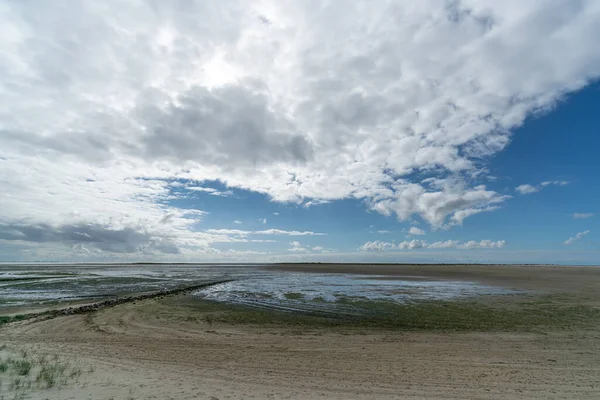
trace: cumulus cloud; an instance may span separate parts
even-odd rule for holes
[[[486,212],[493,211],[499,208],[499,206],[485,206],[487,207],[475,208],[470,208],[459,210],[454,213],[450,219],[449,225],[462,225],[463,220],[471,216],[482,212]]]
[[[440,241],[432,243],[427,246],[428,248],[439,249],[451,248],[455,248],[459,245],[459,241],[453,240],[448,240],[446,241]]]
[[[455,248],[465,249],[488,248],[501,248],[506,245],[506,241],[502,240],[496,242],[489,240],[483,240],[479,242],[473,241],[469,241],[462,244],[458,244]]]
[[[381,241],[375,240],[377,241],[369,241],[359,247],[359,250],[364,251],[375,251],[380,252],[385,251],[389,249],[393,249],[395,246],[395,244],[389,242]]]
[[[442,241],[430,243],[424,240],[413,239],[409,241],[404,241],[397,244],[388,242],[378,241],[367,242],[359,248],[359,250],[366,251],[408,250],[421,249],[478,249],[503,248],[506,244],[505,240],[494,241],[490,240],[472,241],[468,241],[463,243],[453,240]]]
[[[537,192],[541,189],[538,187],[528,184],[521,184],[514,189],[521,194],[529,194]]]
[[[580,232],[575,235],[575,236],[568,239],[563,243],[566,245],[570,245],[581,239],[588,234],[591,231],[587,230],[586,231]]]
[[[326,249],[322,246],[315,246],[311,247],[304,245],[297,241],[292,241],[288,243],[291,247],[287,249],[288,252],[297,253],[310,253],[314,254],[321,253],[328,253],[331,251]]]
[[[204,232],[211,234],[233,235],[236,236],[261,235],[278,235],[301,236],[322,236],[327,234],[325,233],[316,232],[308,231],[293,231],[278,229],[272,229],[251,231],[234,229],[209,229]]]
[[[425,241],[415,239],[410,241],[405,241],[398,244],[397,248],[400,249],[418,249],[427,247],[427,242]]]
[[[390,215],[394,213],[402,220],[408,219],[414,214],[419,214],[426,221],[435,227],[440,227],[461,224],[464,218],[475,213],[490,211],[497,207],[491,204],[499,204],[510,197],[488,190],[482,185],[467,189],[464,184],[454,179],[439,179],[431,191],[417,184],[397,180],[392,186],[400,197],[380,200],[373,203],[373,209],[385,215]],[[451,216],[449,222],[447,216]]]
[[[565,181],[545,181],[537,185],[525,184],[521,184],[514,189],[521,194],[531,194],[539,191],[546,187],[551,185],[558,186],[566,186],[571,182]]]
[[[573,218],[578,219],[585,219],[590,218],[594,216],[594,213],[573,213],[572,216]]]
[[[267,194],[273,201],[314,204],[341,199],[359,199],[374,211],[408,221],[417,215],[434,227],[451,227],[474,215],[493,211],[510,198],[483,185],[486,158],[508,146],[511,133],[530,115],[552,108],[561,98],[600,77],[600,50],[594,38],[600,36],[600,4],[593,2],[456,1],[428,0],[409,5],[405,1],[253,2],[234,0],[225,3],[190,1],[182,8],[175,2],[126,1],[86,2],[73,6],[70,1],[20,2],[0,5],[0,92],[4,101],[0,111],[0,222],[8,226],[76,226],[96,223],[111,231],[132,228],[140,235],[161,228],[179,249],[195,249],[206,240],[194,230],[197,224],[168,205],[172,195],[169,180],[181,178],[199,182],[218,180],[228,187]],[[176,216],[159,228],[153,225],[170,212]],[[428,176],[434,180],[416,180],[414,176]]]
[[[300,242],[296,241],[292,241],[288,243],[291,247],[287,250],[290,252],[308,252],[309,250],[308,248],[304,247],[303,246]]]
[[[159,105],[152,103],[140,103],[134,111],[138,123],[146,128],[147,134],[142,136],[139,149],[150,159],[167,159],[200,162],[205,165],[227,165],[232,168],[239,166],[256,166],[282,161],[306,161],[312,157],[312,145],[306,137],[295,130],[291,121],[284,120],[284,113],[277,113],[272,109],[267,95],[254,85],[236,84],[213,88],[195,86],[180,94],[166,105]],[[160,93],[160,98],[168,98],[166,94]],[[260,81],[259,86],[265,85]]]
[[[425,235],[425,231],[417,227],[412,226],[409,230],[409,234],[412,235]]]

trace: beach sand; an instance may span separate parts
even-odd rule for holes
[[[42,399],[309,399],[322,398],[345,399],[457,399],[476,398],[569,399],[600,398],[600,328],[596,323],[585,329],[546,328],[527,331],[468,332],[391,331],[355,328],[329,329],[324,327],[214,323],[194,316],[184,304],[190,301],[189,296],[173,296],[167,298],[138,301],[84,315],[65,316],[43,321],[25,321],[0,327],[0,344],[16,354],[57,356],[79,367],[81,374],[62,385],[44,389],[22,390],[23,398]],[[390,276],[420,276],[476,281],[561,295],[567,301],[600,307],[600,268],[508,266],[401,266],[281,265],[269,267],[292,270],[348,273],[365,271]],[[0,388],[6,399],[14,392],[6,379]]]

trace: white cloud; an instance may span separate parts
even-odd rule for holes
[[[515,190],[521,194],[529,194],[537,192],[541,189],[540,188],[529,184],[523,184],[516,187]]]
[[[292,241],[288,243],[292,246],[292,247],[287,250],[290,252],[309,252],[309,249],[305,247],[303,247],[301,243],[297,241]]]
[[[278,235],[301,236],[322,236],[327,234],[323,233],[308,231],[292,231],[277,229],[272,229],[252,231],[233,229],[209,229],[204,232],[211,234],[233,235],[236,236],[261,235]]]
[[[425,235],[425,231],[417,227],[412,226],[409,230],[409,234],[412,235]]]
[[[258,234],[273,235],[281,235],[302,236],[320,236],[327,235],[326,233],[322,233],[309,231],[290,231],[278,229],[270,229],[266,230],[256,231],[254,233]]]
[[[415,239],[410,241],[405,241],[398,244],[398,249],[415,249],[426,248],[427,246],[427,242],[425,241]]]
[[[451,248],[455,248],[459,245],[459,241],[452,240],[448,240],[446,241],[441,241],[435,242],[427,246],[429,248],[438,249]]]
[[[587,230],[586,231],[580,232],[575,235],[575,236],[568,239],[563,243],[566,245],[570,245],[581,239],[588,234],[591,231]]]
[[[280,214],[277,212],[275,212],[272,214],[277,216]]]
[[[450,219],[449,225],[462,225],[463,220],[471,216],[482,212],[486,212],[493,211],[499,208],[498,206],[486,206],[488,207],[474,208],[469,208],[462,210],[456,211]]]
[[[219,191],[216,189],[208,187],[203,187],[189,186],[185,188],[188,190],[194,191],[205,192],[209,194],[214,196],[225,197],[229,197],[233,196],[233,191],[229,190],[225,191]]]
[[[264,218],[261,220],[262,224],[267,224],[267,220],[268,219]]]
[[[414,240],[400,242],[396,245],[392,243],[379,241],[367,242],[359,248],[359,250],[366,251],[383,251],[395,249],[400,250],[431,249],[481,249],[502,248],[506,246],[506,240],[492,241],[493,240],[470,241],[462,243],[456,240],[438,241],[440,242],[429,243],[424,240],[412,239]]]
[[[462,222],[466,214],[456,214],[461,211],[471,214],[493,210],[497,206],[491,206],[507,200],[510,196],[500,195],[487,189],[482,185],[467,189],[463,182],[455,179],[439,179],[433,190],[427,190],[419,185],[398,180],[392,185],[399,197],[395,199],[384,199],[372,204],[375,210],[385,215],[390,215],[394,213],[402,220],[407,220],[414,214],[418,214],[429,223],[435,227],[449,226]],[[447,225],[446,222],[450,215],[451,220]]]
[[[379,251],[377,252],[385,251],[391,249],[392,249],[396,246],[393,243],[381,241],[368,241],[360,247],[359,246],[359,250],[364,251]]]
[[[594,213],[574,213],[572,214],[573,218],[578,219],[585,219],[590,218],[594,216]]]
[[[460,249],[466,249],[489,248],[501,248],[506,245],[506,241],[502,240],[496,242],[489,240],[483,240],[479,242],[473,241],[469,241],[462,244],[455,246]]]
[[[529,184],[521,184],[514,189],[521,194],[529,194],[534,193],[539,191],[545,187],[552,185],[559,186],[565,186],[570,183],[567,181],[545,181],[540,183],[540,184],[536,186]]]
[[[326,204],[330,203],[330,201],[328,200],[311,200],[313,201],[309,201],[304,204],[303,207],[308,208],[312,206]]]
[[[69,2],[14,2],[0,10],[0,91],[3,101],[0,111],[0,221],[7,236],[14,228],[43,227],[57,246],[89,245],[67,235],[69,228],[87,225],[112,233],[132,229],[139,241],[168,240],[182,252],[206,252],[212,237],[194,231],[199,215],[186,215],[168,202],[174,197],[170,180],[218,181],[227,187],[262,193],[274,201],[303,204],[357,198],[379,213],[410,221],[416,213],[433,227],[451,227],[478,213],[493,211],[509,198],[484,186],[486,159],[509,145],[511,132],[522,124],[529,115],[550,109],[562,98],[600,77],[600,49],[594,39],[600,35],[600,5],[596,2],[445,1],[427,0],[412,4],[400,1],[260,2],[187,2],[184,9],[173,2],[115,1],[85,2],[74,8]],[[228,191],[204,188],[203,193],[229,195]],[[26,234],[20,242],[43,246]],[[424,174],[435,179],[425,182],[412,177]],[[169,224],[156,222],[172,213]]]
[[[377,233],[382,234],[388,234],[392,232],[388,230],[387,230],[378,230]]]
[[[242,224],[242,221],[238,220],[237,220],[232,221],[236,224]]]
[[[541,187],[542,185],[543,187],[551,185],[562,186],[568,185],[571,182],[567,181],[564,181],[557,180],[553,181],[545,181],[541,183]]]
[[[313,246],[312,248],[301,244],[300,242],[296,241],[292,241],[288,243],[291,247],[287,249],[288,252],[301,253],[326,253],[330,252],[330,251],[321,246]]]

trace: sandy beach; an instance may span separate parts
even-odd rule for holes
[[[5,356],[52,359],[78,369],[63,384],[45,388],[15,388],[4,376],[1,388],[4,398],[47,399],[301,399],[307,398],[362,399],[434,398],[455,399],[475,398],[480,399],[515,398],[529,399],[600,398],[600,333],[598,321],[594,320],[585,325],[537,326],[533,329],[469,330],[452,331],[419,329],[411,331],[338,326],[334,328],[318,325],[275,323],[231,323],[219,320],[220,310],[211,315],[210,304],[199,306],[187,294],[124,304],[87,314],[66,316],[40,321],[24,321],[0,327],[0,345]],[[592,311],[600,306],[600,268],[538,266],[385,266],[326,265],[277,265],[268,268],[345,273],[357,271],[390,276],[420,276],[471,280],[535,290],[537,294],[528,296],[527,308],[543,297],[554,306],[566,303],[588,307]],[[526,307],[519,301],[505,300],[493,307]],[[495,303],[496,297],[492,296],[481,301]]]

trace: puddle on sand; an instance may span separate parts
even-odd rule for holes
[[[254,277],[218,285],[196,291],[194,295],[210,300],[267,309],[324,314],[356,314],[358,310],[346,301],[338,301],[347,299],[382,300],[403,303],[420,300],[445,300],[486,295],[495,295],[519,293],[519,291],[469,282],[423,279],[391,279],[387,276],[344,274],[330,274],[273,272],[266,276]]]

